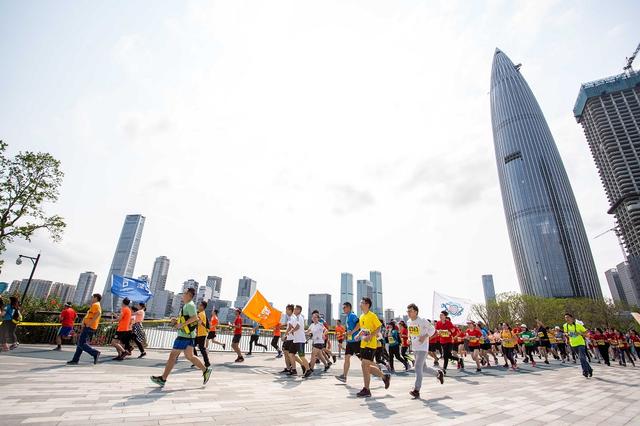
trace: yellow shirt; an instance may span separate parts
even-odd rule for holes
[[[502,346],[506,348],[511,348],[515,347],[515,337],[511,331],[506,331],[504,330],[501,332]]]
[[[197,313],[200,323],[198,324],[197,333],[197,337],[207,336],[208,332],[207,325],[206,315],[204,311]]]
[[[101,307],[99,302],[97,302],[92,304],[83,321],[83,323],[85,326],[94,330],[97,330],[98,326],[101,316]]]
[[[381,322],[378,318],[373,312],[370,311],[365,314],[362,314],[359,319],[360,329],[360,339],[361,337],[360,346],[362,348],[366,348],[377,349],[377,336],[373,335],[369,341],[365,340],[365,337],[370,337],[373,331],[377,329],[381,326]]]

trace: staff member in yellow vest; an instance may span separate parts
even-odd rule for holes
[[[361,300],[360,305],[362,313],[359,319],[360,331],[360,347],[361,361],[364,383],[364,388],[356,395],[359,397],[367,397],[371,396],[370,387],[371,374],[381,378],[383,381],[386,389],[388,389],[390,382],[390,374],[383,374],[374,361],[375,352],[377,348],[377,336],[382,323],[374,313],[369,310],[372,304],[371,299],[366,297]]]
[[[582,373],[585,378],[593,377],[593,371],[588,361],[587,361],[585,336],[587,330],[583,325],[576,322],[572,314],[566,312],[565,317],[566,322],[563,326],[564,333],[569,337],[569,342],[574,351],[578,353],[582,369]]]
[[[89,310],[83,320],[79,338],[78,338],[76,350],[72,360],[66,363],[70,365],[77,365],[83,350],[93,357],[94,365],[96,364],[100,355],[100,352],[92,348],[89,343],[97,330],[101,316],[101,308],[100,304],[101,298],[100,294],[97,293],[92,295],[92,303]]]

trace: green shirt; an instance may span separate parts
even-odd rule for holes
[[[533,330],[528,330],[521,333],[520,334],[520,335],[524,342],[525,346],[531,346],[535,345],[536,341],[535,340],[536,334]]]
[[[581,346],[585,346],[585,342],[584,337],[577,333],[585,333],[586,331],[585,327],[582,325],[574,322],[574,324],[570,324],[566,323],[562,326],[565,333],[569,336],[570,344],[572,347]]]
[[[197,310],[195,305],[193,301],[190,301],[183,306],[180,313],[179,322],[185,322],[197,316]],[[188,326],[180,328],[177,333],[179,337],[191,338],[195,338],[196,336],[197,323],[193,323]],[[184,329],[187,328],[191,330],[190,332]]]

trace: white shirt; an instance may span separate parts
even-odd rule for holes
[[[297,319],[295,315],[292,315],[287,317],[287,325],[291,325],[292,329],[293,328],[297,325]],[[285,336],[287,341],[291,341],[294,340],[294,336],[293,332],[291,332]]]
[[[413,351],[428,351],[429,345],[428,338],[435,333],[435,327],[431,323],[424,319],[417,317],[416,320],[409,320],[408,324],[408,334],[411,341]],[[422,336],[427,336],[422,344],[419,339]]]
[[[323,344],[324,342],[324,332],[325,328],[323,324],[319,323],[312,323],[309,327],[309,331],[311,331],[312,335],[312,340],[314,344]]]
[[[293,336],[294,343],[305,343],[306,341],[305,330],[305,322],[304,318],[302,314],[297,315],[297,323],[299,327],[294,333],[294,338]],[[295,313],[293,316],[296,317]]]

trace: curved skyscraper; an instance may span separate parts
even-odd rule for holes
[[[491,77],[491,107],[493,134],[498,172],[507,225],[521,290],[525,294],[547,297],[578,297],[603,298],[593,259],[580,214],[565,170],[554,140],[540,108],[531,90],[519,70],[503,52],[496,48],[493,61]]]

